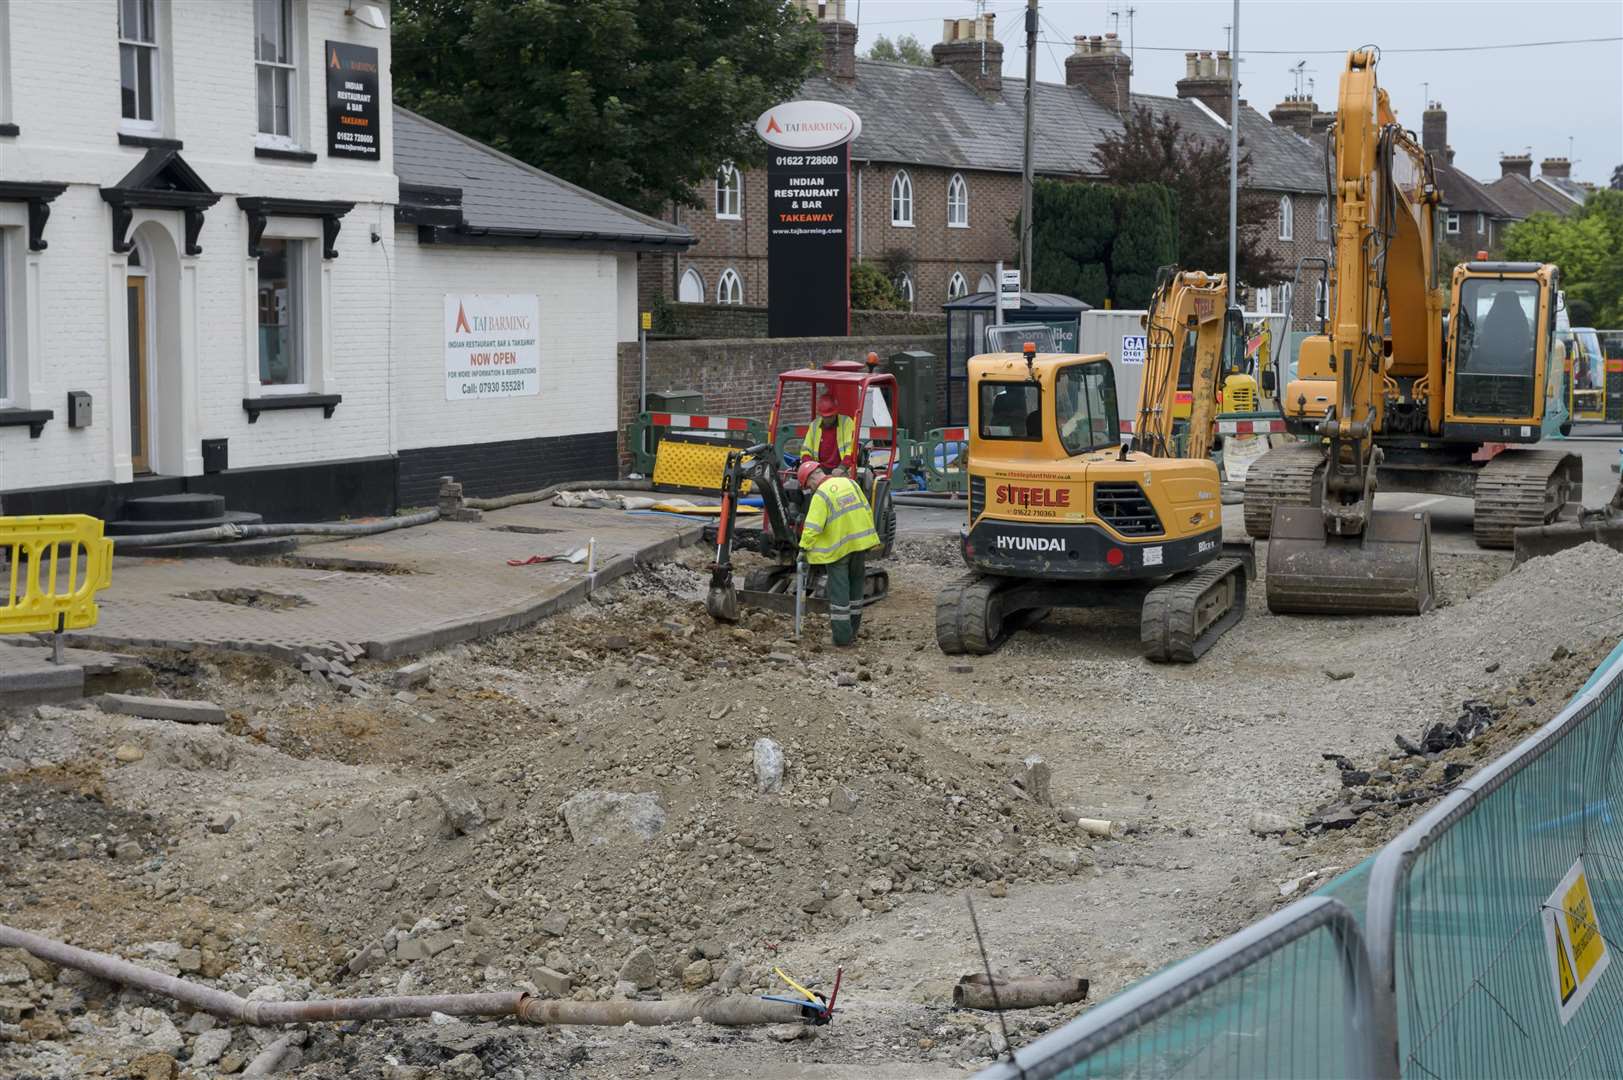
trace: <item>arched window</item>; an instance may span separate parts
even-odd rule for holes
[[[1278,238],[1283,241],[1293,240],[1293,205],[1291,197],[1287,195],[1281,195],[1279,201],[1279,223]]]
[[[967,185],[961,174],[954,173],[949,182],[947,197],[947,225],[953,228],[967,228],[969,224],[969,211]]]
[[[679,286],[679,301],[686,303],[703,303],[705,296],[705,289],[702,277],[696,270],[690,267],[682,275]]]
[[[1316,214],[1316,223],[1317,239],[1322,240],[1329,240],[1329,214],[1328,199],[1321,198],[1317,201]]]
[[[718,219],[737,219],[741,218],[742,196],[742,173],[730,163],[724,163],[717,172],[715,183],[715,214]]]
[[[911,180],[906,170],[899,170],[894,176],[891,189],[891,225],[911,227],[913,223],[913,189]]]
[[[740,276],[731,268],[724,270],[718,281],[716,296],[717,303],[726,304],[743,304],[743,288]]]
[[[909,273],[903,272],[899,276],[896,282],[897,289],[908,311],[913,310],[914,300],[914,286]]]
[[[977,291],[983,293],[997,292],[997,287],[990,275],[982,273],[979,278],[977,286]]]
[[[1326,281],[1321,277],[1315,284],[1314,318],[1321,320],[1327,318],[1327,304],[1328,294]]]
[[[961,272],[954,272],[949,280],[948,291],[948,299],[953,300],[967,295],[968,291],[967,282]]]

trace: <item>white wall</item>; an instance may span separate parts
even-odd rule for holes
[[[252,0],[158,0],[166,97],[161,135],[183,141],[182,157],[221,198],[205,215],[200,256],[185,256],[180,211],[137,211],[131,230],[169,247],[159,260],[171,269],[156,285],[167,293],[155,306],[179,319],[172,345],[153,357],[160,426],[155,439],[157,472],[183,476],[201,472],[200,440],[228,437],[231,468],[378,455],[392,452],[387,394],[390,268],[383,249],[391,243],[398,182],[393,174],[388,35],[345,17],[346,0],[303,0],[296,21],[301,48],[297,130],[304,148],[317,154],[314,164],[257,158]],[[111,211],[99,189],[117,185],[147,151],[118,144],[120,126],[116,0],[11,0],[1,7],[11,119],[21,135],[0,140],[0,178],[70,184],[51,206],[46,252],[26,253],[24,203],[0,203],[0,224],[9,240],[8,297],[14,406],[56,410],[40,439],[29,439],[27,428],[0,427],[0,489],[130,480],[128,367],[124,285],[127,257],[112,252]],[[332,420],[316,409],[265,413],[251,426],[241,400],[258,393],[253,260],[246,258],[246,216],[235,203],[238,195],[353,201],[337,241],[338,259],[323,261],[314,284],[323,297],[317,391],[344,395]],[[379,49],[382,152],[378,161],[327,157],[324,43],[331,38]],[[65,409],[68,390],[89,390],[95,402],[93,427],[70,431]],[[268,234],[319,234],[318,219],[272,219]]]
[[[617,427],[617,359],[614,328],[621,304],[620,269],[615,254],[538,249],[506,249],[418,245],[414,231],[402,229],[395,237],[392,253],[395,267],[394,368],[396,446],[401,449],[612,431]],[[446,293],[532,293],[538,295],[540,311],[540,394],[535,396],[449,401],[445,400],[443,302]]]

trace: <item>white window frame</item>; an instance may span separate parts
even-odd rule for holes
[[[1289,241],[1293,240],[1294,224],[1294,207],[1292,198],[1288,195],[1281,195],[1278,203],[1279,215],[1278,240]]]
[[[720,220],[740,220],[742,216],[743,190],[741,170],[736,169],[731,163],[725,163],[718,169],[715,179],[715,217]]]
[[[983,272],[979,277],[976,291],[980,293],[997,293],[998,291],[996,284],[991,275]]]
[[[1482,235],[1487,231],[1486,220],[1486,214],[1483,212],[1479,212],[1476,216],[1476,231],[1478,235]]]
[[[1446,213],[1446,221],[1445,230],[1447,235],[1458,235],[1461,231],[1460,213],[1456,212],[1450,211]]]
[[[716,293],[716,303],[721,304],[743,305],[744,301],[744,287],[741,276],[731,267],[727,267],[718,278]]]
[[[947,295],[949,301],[968,295],[968,281],[961,272],[954,271],[949,279]]]
[[[300,39],[298,13],[295,0],[254,0],[254,52],[256,145],[273,149],[298,150],[302,148],[300,98]],[[287,72],[288,99],[287,104],[288,132],[284,134],[264,131],[259,126],[258,78],[261,69]],[[258,12],[264,4],[277,4],[285,19],[287,61],[261,59],[259,55]],[[275,80],[273,75],[272,90],[274,95]]]
[[[686,268],[679,282],[678,289],[678,303],[703,303],[706,295],[704,280],[702,275],[695,267]],[[692,299],[686,298],[683,293],[690,282],[696,286],[696,297]]]
[[[914,202],[912,180],[905,169],[900,169],[894,174],[891,186],[890,222],[893,227],[902,227],[911,228],[914,224],[913,208]]]
[[[1293,314],[1293,306],[1294,299],[1292,283],[1287,282],[1279,285],[1278,290],[1279,311],[1288,316]]]
[[[127,37],[123,23],[124,4],[129,0],[115,0],[119,67],[120,129],[133,133],[152,134],[162,131],[164,118],[162,20],[164,12],[160,0],[133,0],[137,5],[145,7],[149,14],[149,40]],[[122,85],[122,65],[125,48],[150,51],[151,84],[149,88],[151,120],[123,116]]]
[[[1322,241],[1330,239],[1329,218],[1329,204],[1327,198],[1322,198],[1317,201],[1316,216],[1316,238]]]
[[[1260,314],[1273,314],[1272,295],[1270,287],[1258,287],[1255,291],[1255,311]]]
[[[1328,289],[1326,280],[1321,277],[1315,282],[1314,313],[1314,318],[1322,321],[1327,319]]]
[[[264,396],[311,392],[312,353],[309,329],[311,323],[310,312],[311,297],[309,260],[312,240],[296,236],[264,236],[262,244],[276,243],[287,245],[288,287],[290,303],[290,341],[299,376],[298,380],[283,384],[265,384],[260,374],[259,393]],[[260,359],[263,342],[257,331],[260,325],[257,317],[258,271],[263,259],[263,255],[256,261],[256,316],[255,321],[256,359]]]
[[[949,180],[947,191],[947,227],[965,229],[969,228],[969,199],[966,182],[961,173],[954,173]]]
[[[914,286],[910,274],[904,271],[899,276],[896,283],[897,290],[906,305],[907,310],[911,312],[914,308],[915,296]]]

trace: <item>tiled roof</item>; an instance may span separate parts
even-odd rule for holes
[[[1577,208],[1575,203],[1544,185],[1517,174],[1509,174],[1485,186],[1492,198],[1515,219],[1524,219],[1534,213],[1545,212],[1564,215]]]
[[[1434,158],[1434,175],[1441,197],[1442,205],[1455,212],[1480,213],[1499,218],[1505,218],[1515,216],[1496,201],[1482,184],[1452,164]]]
[[[687,230],[630,209],[549,174],[396,105],[394,109],[394,167],[403,185],[460,189],[463,222],[473,229],[497,229],[533,233],[537,239],[584,244],[605,243],[686,247],[694,242]]]
[[[802,85],[801,96],[842,104],[860,115],[864,129],[851,150],[855,159],[1004,172],[1021,171],[1024,121],[1024,91],[1020,83],[1006,80],[1001,98],[984,98],[949,69],[858,58],[854,82],[841,82],[817,75]],[[1097,176],[1095,153],[1107,135],[1121,133],[1122,121],[1080,87],[1038,83],[1034,124],[1034,169],[1042,175]],[[1316,193],[1324,189],[1322,148],[1287,129],[1276,126],[1249,106],[1241,113],[1241,134],[1251,158],[1251,186],[1268,190]],[[1192,100],[1133,93],[1134,106],[1147,106],[1157,117],[1170,113],[1188,135],[1226,141],[1228,127]]]

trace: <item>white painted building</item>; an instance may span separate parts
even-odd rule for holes
[[[8,514],[80,510],[114,518],[129,497],[187,491],[224,493],[230,505],[283,520],[379,513],[431,501],[436,476],[454,472],[473,494],[498,493],[614,473],[616,342],[635,338],[636,252],[686,247],[687,233],[598,198],[391,105],[389,36],[387,7],[330,0],[0,0],[0,488]],[[460,310],[483,311],[513,337],[469,338],[455,322]],[[450,374],[465,362],[494,364],[487,379]],[[506,313],[535,313],[529,337]]]

